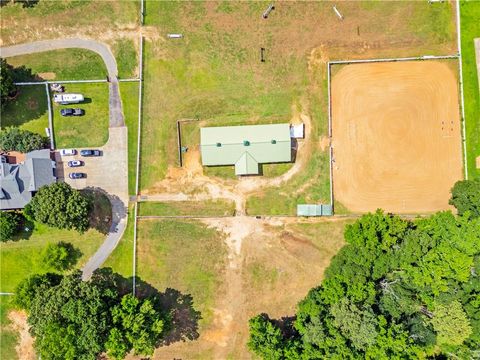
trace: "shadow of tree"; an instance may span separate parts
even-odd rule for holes
[[[25,218],[25,216],[20,212],[16,212],[16,213],[19,218],[18,231],[13,237],[10,241],[28,240],[31,236],[35,227],[35,223]]]
[[[155,304],[171,317],[167,332],[158,342],[156,346],[166,346],[179,341],[196,340],[199,336],[198,327],[198,323],[201,318],[201,312],[194,308],[193,297],[189,294],[184,294],[175,289],[169,288],[162,292],[140,278],[136,276],[135,281],[136,296],[142,299],[151,298]],[[122,296],[132,291],[133,277],[126,278],[118,274],[113,272],[111,268],[103,268],[95,271],[92,277],[97,281],[108,281],[112,282]]]
[[[80,249],[75,247],[70,243],[60,241],[57,245],[62,247],[66,249],[68,254],[66,270],[71,269],[78,261],[83,254]]]
[[[102,189],[95,187],[87,187],[81,191],[91,202],[92,206],[89,215],[89,227],[93,228],[97,230],[104,235],[108,234],[112,225],[114,216],[113,211],[111,200],[109,195]]]

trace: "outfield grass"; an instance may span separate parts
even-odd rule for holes
[[[11,296],[0,296],[0,359],[19,359],[15,350],[19,337],[17,333],[10,328],[11,323],[7,316],[10,309],[12,308],[11,303]]]
[[[104,63],[101,57],[94,52],[83,49],[63,49],[33,54],[31,54],[7,58],[7,62],[13,66],[18,67],[23,65],[32,70],[33,75],[48,80],[74,80],[97,79],[105,79],[107,75],[107,71]],[[21,81],[27,81],[25,78]]]
[[[461,25],[462,68],[463,70],[463,84],[465,107],[465,116],[467,156],[467,167],[470,178],[480,177],[480,169],[476,169],[476,158],[480,156],[480,100],[475,51],[473,39],[480,38],[480,2],[470,1],[461,1],[460,5]]]
[[[200,201],[196,202],[192,201],[170,202],[142,202],[138,204],[139,208],[139,215],[142,216],[233,216],[235,212],[235,206],[234,202],[225,200],[208,200],[206,201]]]
[[[59,105],[52,102],[55,142],[56,148],[95,147],[103,146],[108,141],[109,113],[109,91],[107,83],[78,83],[76,84],[66,84],[66,91],[70,93],[80,93],[84,95],[85,101],[79,104]],[[85,110],[85,115],[78,117],[62,117],[59,109],[77,107]]]
[[[142,260],[137,263],[137,275],[143,280],[151,284],[160,291],[164,291],[168,287],[176,289],[185,294],[192,294],[194,307],[202,313],[201,326],[205,326],[212,321],[214,300],[217,295],[226,258],[226,249],[220,234],[200,223],[195,221],[161,220],[159,221],[143,220],[138,223],[137,257]]]
[[[128,186],[130,195],[135,195],[136,169],[136,163],[138,132],[138,98],[139,84],[136,82],[122,82],[120,85],[120,91],[122,100],[125,123],[128,129]]]
[[[50,243],[54,243],[62,241],[70,243],[81,251],[82,255],[75,267],[80,268],[86,261],[98,248],[105,238],[105,236],[96,230],[91,229],[82,234],[72,230],[61,230],[53,228],[40,224],[35,224],[33,231],[28,234],[24,232],[17,237],[20,240],[7,242],[1,244],[0,253],[0,258],[1,262],[0,267],[1,271],[0,278],[0,292],[14,292],[15,288],[21,280],[35,273],[42,273],[52,269],[45,269],[42,264],[41,259],[41,251]]]
[[[134,214],[133,205],[130,205],[128,212],[128,220],[126,229],[120,241],[117,246],[114,250],[110,255],[102,266],[104,268],[109,267],[115,272],[121,275],[126,278],[131,278],[133,274],[133,255],[134,233]]]
[[[45,85],[35,85],[33,86],[25,86],[19,87],[19,92],[18,96],[15,100],[9,101],[5,108],[0,112],[1,121],[0,121],[2,129],[9,126],[17,126],[22,129],[31,131],[39,134],[45,136],[45,128],[49,127],[48,120],[48,106]]]

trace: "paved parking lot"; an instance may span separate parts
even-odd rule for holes
[[[102,189],[111,195],[117,195],[126,205],[128,202],[128,180],[125,174],[127,174],[127,128],[125,127],[109,128],[109,138],[106,144],[102,147],[94,148],[102,151],[102,156],[96,157],[83,157],[78,154],[82,148],[77,148],[77,155],[73,156],[66,156],[62,157],[59,152],[54,153],[57,163],[57,173],[58,181],[63,181],[69,184],[76,189],[81,189],[89,187],[93,187]],[[86,178],[72,180],[67,175],[72,172],[80,172],[88,174]],[[67,167],[67,162],[71,160],[80,160],[84,162],[84,166],[73,168]]]

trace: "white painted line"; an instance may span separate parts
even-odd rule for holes
[[[50,132],[50,149],[53,150],[55,149],[54,134],[53,121],[53,117],[51,105],[50,95],[49,88],[49,84],[45,83],[46,94],[47,98],[48,112],[48,117]]]
[[[364,59],[342,60],[336,60],[328,62],[331,64],[346,64],[363,63],[386,62],[414,61],[420,60],[443,59],[455,59],[459,58],[459,54],[453,55],[441,55],[437,56],[433,55],[428,55],[413,57],[391,58]]]

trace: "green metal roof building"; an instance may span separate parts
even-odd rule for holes
[[[259,164],[264,163],[270,163],[291,162],[292,158],[291,153],[291,148],[290,125],[286,124],[256,125],[217,127],[211,127],[201,128],[201,150],[202,164],[208,166],[235,165],[235,175],[254,175],[259,174]]]

